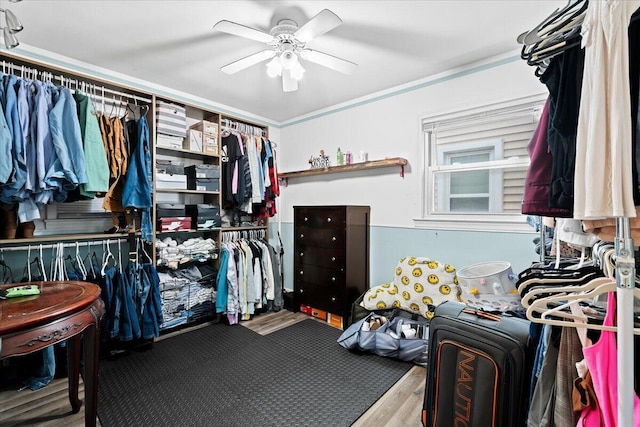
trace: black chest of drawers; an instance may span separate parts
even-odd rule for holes
[[[351,305],[369,286],[369,244],[370,238],[369,229],[370,207],[366,206],[294,206],[294,309],[299,310],[301,304],[332,313],[343,317],[344,327],[348,324]]]

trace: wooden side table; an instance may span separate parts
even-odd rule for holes
[[[100,298],[100,288],[94,284],[76,281],[58,281],[54,282],[40,282],[22,283],[18,285],[38,285],[41,291],[40,295],[0,300],[0,359],[28,354],[65,340],[68,346],[69,398],[74,413],[78,413],[82,405],[78,395],[82,340],[84,340],[84,369],[83,378],[85,385],[85,426],[96,426],[100,329],[100,322],[104,312],[104,304]],[[4,289],[18,284],[0,286]]]

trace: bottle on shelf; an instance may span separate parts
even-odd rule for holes
[[[344,165],[344,157],[343,153],[339,147],[338,147],[336,159],[336,163],[338,166],[343,165]]]

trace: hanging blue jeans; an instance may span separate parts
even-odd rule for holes
[[[122,303],[121,289],[122,285],[122,275],[119,275],[115,267],[108,267],[105,271],[105,273],[102,291],[102,296],[105,303],[105,307],[109,307],[104,318],[106,323],[106,329],[109,331],[108,338],[116,338],[120,332],[121,311]]]
[[[145,299],[145,303],[143,307],[142,318],[142,334],[143,338],[148,339],[159,336],[159,325],[163,323],[162,304],[159,285],[160,280],[155,267],[151,264],[142,264],[143,271],[142,276],[144,281],[148,283],[148,294]]]
[[[122,279],[122,285],[119,293],[122,299],[122,313],[120,329],[120,339],[123,341],[129,341],[135,338],[139,338],[141,334],[139,321],[137,311],[135,305],[135,297],[138,280],[140,280],[137,267],[135,263],[129,263],[125,269],[124,273],[121,275]]]

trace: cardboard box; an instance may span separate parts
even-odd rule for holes
[[[168,217],[166,218],[162,218],[158,221],[160,230],[164,232],[169,231],[187,231],[191,229],[191,217]]]
[[[327,320],[327,313],[326,311],[315,308],[312,308],[311,311],[311,315],[322,320]]]
[[[203,120],[198,122],[190,127],[190,129],[198,130],[205,134],[217,137],[218,133],[218,124],[210,121]]]
[[[201,152],[203,151],[203,134],[201,131],[193,129],[189,129],[188,136],[184,141],[183,145],[183,149],[192,151]]]
[[[203,145],[203,153],[214,155],[218,155],[219,153],[217,145],[215,146]]]
[[[211,154],[218,155],[219,154],[218,141],[217,137],[215,137],[203,134],[203,152]]]
[[[331,313],[327,313],[327,323],[328,323],[333,326],[338,328],[343,329],[343,318],[340,316]]]
[[[172,189],[187,190],[187,179],[186,175],[173,175],[161,173],[157,173],[156,176],[155,189]]]
[[[183,149],[183,144],[184,138],[176,136],[165,135],[158,133],[156,136],[156,146],[173,149]]]

